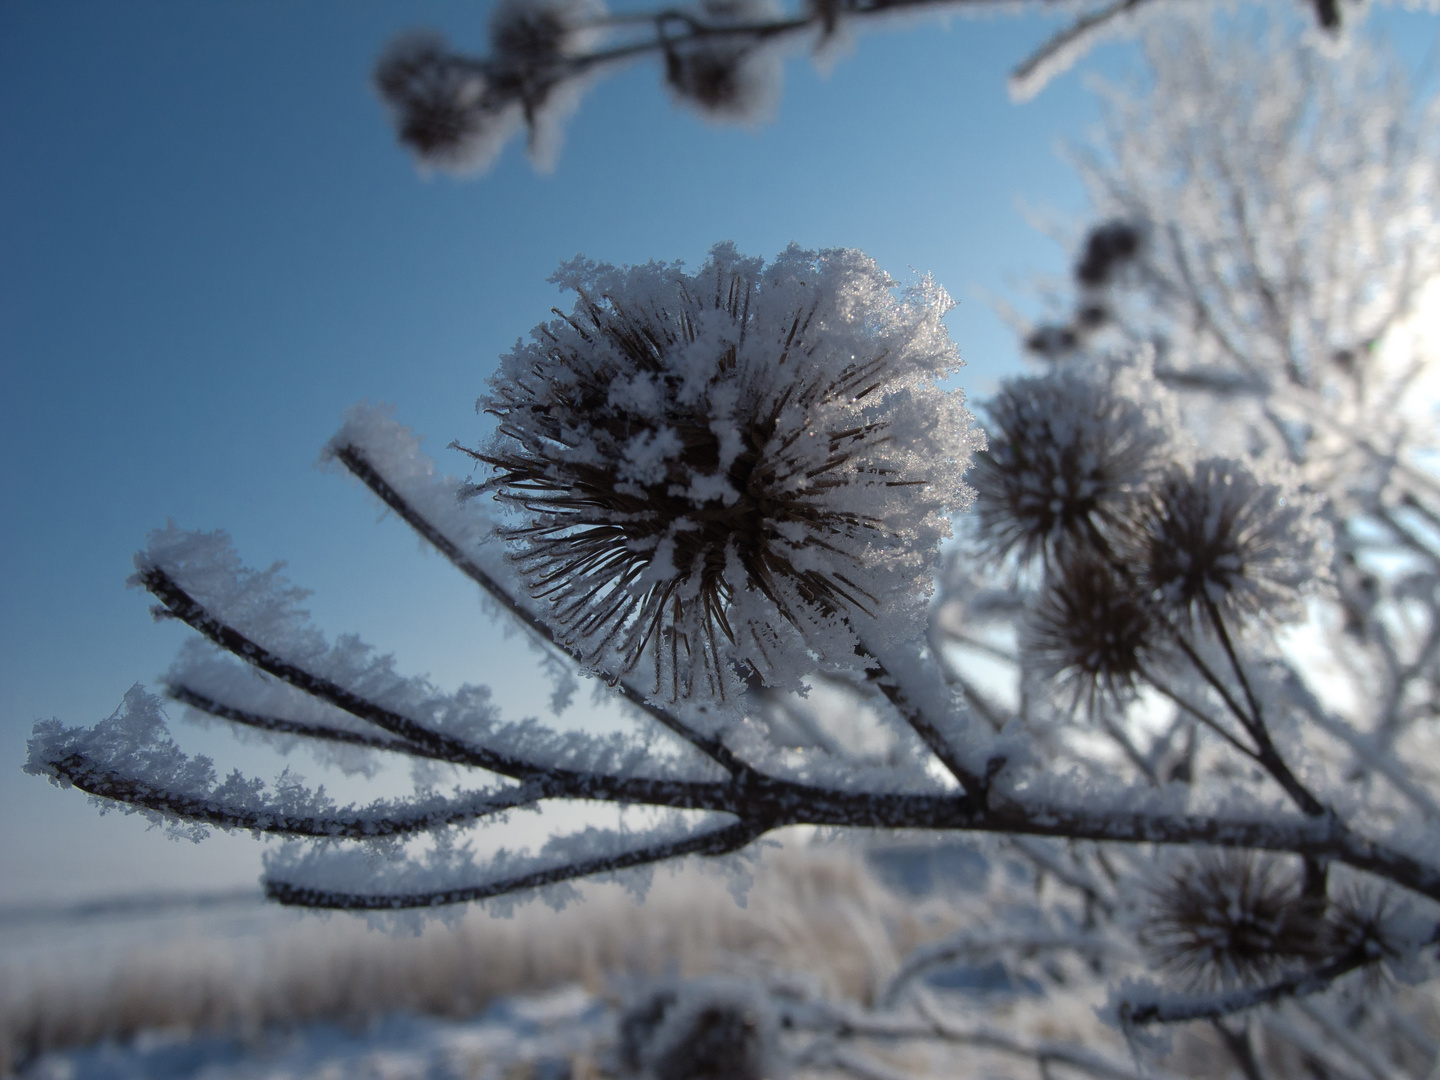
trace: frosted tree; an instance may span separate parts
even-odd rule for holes
[[[792,1000],[768,1012],[799,1066],[888,1076],[864,1047],[882,1040],[937,1040],[1092,1076],[1139,1076],[1158,1027],[1198,1020],[1212,1034],[1170,1062],[1199,1074],[1428,1076],[1440,1054],[1425,1019],[1440,928],[1434,717],[1440,666],[1440,511],[1426,392],[1436,345],[1421,332],[1440,267],[1435,106],[1416,108],[1383,61],[1356,43],[1339,59],[1256,33],[1225,37],[1183,24],[1147,39],[1156,82],[1150,93],[1111,93],[1109,142],[1083,161],[1101,222],[1083,236],[1064,315],[1029,333],[1040,369],[1008,383],[972,417],[960,392],[942,385],[959,363],[942,321],[949,297],[928,279],[901,286],[859,252],[786,250],[767,263],[718,244],[702,266],[566,263],[552,279],[572,299],[503,358],[482,400],[494,429],[458,448],[470,478],[446,478],[386,412],[353,410],[326,454],[446,558],[544,651],[564,699],[575,672],[603,681],[634,715],[634,735],[599,735],[504,720],[482,686],[444,693],[349,636],[327,641],[278,569],[247,569],[223,534],[160,529],[137,559],[134,582],[197,634],[165,679],[173,701],[294,744],[447,763],[472,779],[446,794],[429,785],[410,798],[341,807],[288,774],[271,786],[184,755],[169,738],[159,699],[134,688],[114,716],[89,729],[37,724],[27,769],[198,838],[214,826],[291,839],[267,857],[266,891],[281,904],[374,912],[377,919],[542,890],[558,902],[571,881],[612,875],[642,888],[647,867],[688,856],[730,856],[784,825],[965,834],[990,858],[971,927],[912,955],[868,1004]],[[1042,989],[1045,1015],[981,1025],[936,1001],[924,976],[955,961],[997,961]],[[645,810],[647,825],[556,835],[540,850],[473,856],[466,832],[559,799]],[[1065,1003],[1096,1003],[1140,1058],[1043,1036]],[[731,987],[714,1010],[695,999],[685,1013],[743,1027],[748,1008]]]

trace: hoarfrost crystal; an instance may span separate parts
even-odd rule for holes
[[[498,432],[474,457],[496,470],[484,486],[519,516],[502,529],[526,583],[559,633],[596,665],[628,673],[643,663],[654,672],[654,693],[675,700],[728,700],[753,676],[772,686],[795,687],[816,668],[862,666],[872,649],[921,633],[936,550],[971,494],[960,478],[980,440],[959,391],[942,391],[936,381],[960,365],[941,320],[951,302],[928,280],[895,297],[896,284],[859,251],[788,249],[767,266],[722,243],[694,275],[660,263],[620,268],[576,258],[552,279],[578,295],[573,311],[538,327],[506,357],[480,405],[500,418]]]

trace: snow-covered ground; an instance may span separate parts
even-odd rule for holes
[[[612,1047],[616,1016],[613,1003],[573,985],[544,994],[502,999],[472,1019],[454,1020],[398,1013],[356,1026],[322,1022],[289,1029],[269,1029],[250,1036],[221,1036],[161,1031],[143,1033],[126,1044],[107,1042],[95,1047],[48,1052],[24,1069],[22,1076],[35,1080],[521,1080],[580,1080],[595,1073]]]
[[[720,972],[743,978],[797,972],[817,999],[860,1001],[912,946],[952,928],[968,893],[988,872],[984,858],[963,848],[915,844],[872,851],[868,861],[843,848],[772,851],[742,907],[702,869],[658,879],[643,906],[617,888],[591,888],[585,901],[558,912],[533,904],[504,920],[473,910],[453,925],[435,924],[419,937],[397,937],[371,930],[360,919],[315,917],[267,904],[256,891],[197,897],[153,897],[74,907],[0,910],[0,1075],[7,1067],[28,1080],[491,1080],[582,1080],[614,1075],[616,1027],[624,1002],[649,980]],[[1027,997],[1032,988],[1011,982],[1002,968],[958,968],[937,972],[931,986],[952,992]]]

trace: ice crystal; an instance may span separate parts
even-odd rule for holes
[[[771,686],[795,687],[810,670],[863,664],[858,654],[919,633],[938,544],[949,534],[949,514],[966,506],[971,494],[961,479],[977,437],[959,391],[942,391],[935,382],[960,364],[941,320],[951,301],[928,280],[896,299],[894,282],[859,251],[788,249],[767,266],[722,243],[696,273],[657,263],[622,268],[576,259],[553,279],[579,296],[572,312],[542,325],[505,357],[481,405],[499,418],[498,432],[475,456],[496,472],[484,487],[519,515],[503,529],[519,571],[552,626],[593,663],[626,673],[644,662],[654,667],[654,692],[676,700],[729,700],[752,674]]]

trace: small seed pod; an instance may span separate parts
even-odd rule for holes
[[[1407,951],[1404,946],[1401,925],[1406,914],[1403,905],[1397,903],[1394,892],[1388,889],[1362,886],[1354,886],[1340,890],[1329,906],[1327,931],[1330,951],[1336,956],[1359,950],[1376,960],[1397,958]]]
[[[1050,572],[1045,589],[1031,615],[1027,631],[1027,652],[1042,673],[1072,687],[1075,694],[1092,699],[1101,692],[1118,702],[1129,698],[1157,646],[1159,628],[1140,586],[1133,578],[1089,550],[1067,553]]]
[[[1273,856],[1245,852],[1211,851],[1180,857],[1165,879],[1152,890],[1154,905],[1141,931],[1141,942],[1163,967],[1193,987],[1215,990],[1262,984],[1295,965],[1315,961],[1326,955],[1328,935],[1321,917],[1302,895],[1302,875],[1288,862]]]
[[[667,47],[665,61],[665,81],[675,100],[718,122],[753,123],[766,119],[778,101],[783,73],[783,59],[777,50],[740,28],[776,17],[777,9],[765,0],[712,0],[702,5],[702,13],[711,34]],[[725,32],[728,26],[737,27],[734,33]]]
[[[1057,324],[1045,324],[1038,327],[1027,336],[1024,343],[1026,349],[1034,354],[1050,359],[1057,359],[1075,350],[1079,344],[1079,337],[1071,326]]]
[[[1052,558],[1067,546],[1103,544],[1128,525],[1133,493],[1152,477],[1165,436],[1150,423],[1143,409],[1104,384],[1063,370],[1044,377],[1009,380],[989,403],[991,448],[976,459],[977,514],[984,542],[997,557],[1017,550],[1025,559],[1037,553]]]
[[[1075,267],[1074,274],[1078,283],[1087,288],[1102,288],[1112,283],[1117,275],[1140,254],[1143,241],[1143,232],[1132,223],[1118,220],[1104,223],[1092,229],[1087,236],[1082,257]]]
[[[424,163],[444,169],[461,170],[483,167],[501,147],[519,114],[509,118],[492,108],[486,79],[474,66],[454,54],[442,38],[428,34],[410,34],[395,40],[379,60],[374,75],[375,86],[393,113],[398,139]]]
[[[1190,467],[1172,466],[1155,485],[1139,517],[1146,582],[1166,608],[1177,617],[1200,617],[1211,609],[1227,618],[1263,613],[1280,619],[1294,606],[1302,591],[1321,572],[1316,558],[1319,541],[1312,502],[1276,483],[1261,482],[1241,461],[1210,457]]]
[[[598,39],[590,23],[604,12],[599,0],[500,0],[492,10],[489,25],[490,53],[487,62],[487,75],[495,98],[520,102],[527,123],[533,125],[559,86],[569,78],[565,69],[566,59],[582,51]]]
[[[776,1021],[763,988],[740,980],[709,977],[660,988],[642,997],[621,1017],[618,1056],[621,1069],[634,1080],[777,1080],[784,1075]]]

